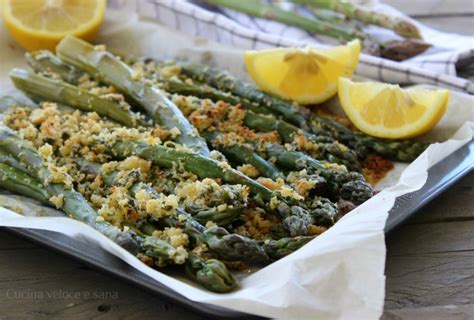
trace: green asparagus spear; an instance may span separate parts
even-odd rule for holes
[[[275,144],[265,144],[265,151],[268,157],[273,157],[278,165],[294,170],[309,169],[313,169],[326,179],[332,191],[332,196],[337,197],[340,195],[343,199],[348,200],[357,205],[362,203],[373,196],[373,192],[371,187],[365,180],[361,174],[354,172],[349,172],[341,168],[333,168],[298,151],[288,151],[283,146]]]
[[[228,91],[235,95],[264,106],[269,110],[276,115],[282,116],[285,120],[295,125],[304,130],[309,130],[307,121],[309,116],[309,111],[296,107],[290,103],[279,98],[267,95],[257,89],[253,86],[243,81],[237,79],[227,72],[214,68],[194,63],[184,63],[178,63],[183,73],[190,77],[199,81],[204,82],[223,91]]]
[[[297,250],[313,239],[315,238],[311,236],[300,236],[298,237],[292,237],[282,238],[278,240],[263,240],[259,242],[269,256],[274,259],[277,260],[284,257],[289,254]]]
[[[139,245],[130,233],[121,231],[110,223],[103,221],[97,219],[97,214],[80,193],[75,190],[72,186],[69,186],[62,182],[56,182],[50,181],[53,174],[48,165],[44,163],[40,155],[25,141],[20,138],[10,130],[4,126],[0,126],[0,149],[8,153],[14,157],[27,168],[31,176],[40,179],[45,187],[48,195],[51,197],[55,196],[63,198],[63,203],[62,210],[67,214],[77,220],[84,222],[94,228],[126,249],[133,253],[138,253]]]
[[[343,14],[350,18],[358,20],[366,24],[374,24],[391,30],[405,37],[421,39],[421,35],[420,32],[416,26],[410,22],[404,19],[379,12],[375,12],[371,10],[350,2],[351,1],[335,0],[292,0],[293,2],[318,8],[330,9]]]
[[[245,207],[237,205],[232,207],[221,210],[207,208],[203,208],[199,206],[190,206],[186,207],[186,211],[190,212],[195,220],[205,225],[209,220],[219,226],[226,226],[239,218],[244,208]],[[101,171],[101,165],[81,158],[79,158],[76,162],[80,171],[96,176],[101,175],[104,180],[104,183],[109,186],[120,184],[120,181],[116,181],[117,173],[113,171],[105,174]],[[136,186],[135,184],[129,189],[134,190],[144,188],[146,191],[154,196],[157,196],[154,191],[141,185]],[[220,198],[215,200],[220,204],[226,203],[224,199]],[[221,188],[222,193],[226,191]]]
[[[236,145],[238,144],[227,146],[222,143],[222,139],[218,138],[223,136],[221,133],[215,131],[211,132],[207,132],[201,133],[212,146],[220,151],[228,158],[240,164],[249,164],[256,168],[261,175],[274,179],[282,177],[282,173],[272,164],[261,157],[254,152],[254,150],[244,145]]]
[[[35,72],[45,74],[49,74],[49,73],[57,75],[64,81],[71,84],[75,85],[79,84],[79,80],[84,74],[75,68],[71,66],[66,64],[60,59],[51,52],[46,50],[42,50],[34,52],[25,54],[25,57],[28,64]]]
[[[129,67],[119,59],[106,51],[98,51],[90,44],[72,36],[67,36],[60,43],[57,48],[57,54],[61,59],[90,74],[104,82],[114,86],[121,92],[130,98],[136,103],[145,109],[148,114],[157,122],[170,130],[176,128],[180,131],[177,142],[189,147],[198,153],[205,156],[209,156],[209,152],[205,140],[199,136],[195,129],[182,114],[180,110],[157,87],[150,85],[144,81],[137,78]]]
[[[49,198],[50,198],[48,194],[40,182],[36,180],[31,178],[28,174],[4,163],[0,163],[0,187],[1,187],[14,193],[17,193],[37,200],[44,203],[49,203]]]
[[[28,94],[47,101],[52,101],[60,103],[86,111],[90,112],[92,111],[109,118],[129,127],[134,127],[140,124],[144,124],[142,120],[130,110],[126,110],[114,102],[108,99],[102,98],[85,90],[80,89],[67,83],[57,80],[50,79],[21,69],[13,69],[10,73],[10,77],[16,87]]]
[[[425,150],[427,146],[426,144],[408,140],[387,140],[369,136],[361,132],[353,132],[349,129],[331,118],[315,114],[311,117],[315,127],[318,126],[331,133],[334,138],[344,143],[353,149],[360,157],[364,157],[369,150],[388,159],[404,162],[409,162],[415,159]]]
[[[236,283],[235,279],[222,262],[218,260],[214,259],[205,260],[196,255],[192,254],[188,257],[185,267],[186,267],[186,272],[199,283],[206,287],[208,289],[214,292],[223,293],[229,292],[236,287]]]
[[[351,40],[356,38],[363,39],[366,35],[359,30],[352,28],[346,28],[338,24],[332,24],[317,17],[312,19],[294,12],[283,10],[273,5],[265,3],[264,1],[256,0],[237,1],[231,0],[205,0],[207,3],[228,8],[254,16],[271,19],[282,23],[300,28],[313,33],[326,35],[341,40]]]

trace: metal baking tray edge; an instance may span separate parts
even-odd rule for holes
[[[103,250],[55,232],[20,228],[7,228],[3,227],[0,229],[8,231],[70,257],[93,268],[128,282],[173,302],[191,311],[211,318],[222,319],[265,319],[260,317],[235,311],[229,309],[192,301],[173,290],[132,268],[122,261],[111,254]],[[474,141],[471,141],[461,148],[429,169],[428,180],[420,190],[397,198],[394,207],[390,210],[385,229],[386,233],[391,232],[398,226],[425,205],[457,181],[474,169]]]

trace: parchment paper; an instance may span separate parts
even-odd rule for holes
[[[57,231],[100,247],[115,255],[130,265],[192,300],[204,302],[258,315],[283,319],[375,319],[382,315],[385,283],[384,268],[386,250],[383,229],[388,213],[396,197],[420,189],[426,180],[428,168],[473,138],[474,104],[472,97],[463,94],[453,93],[448,111],[438,126],[421,139],[442,142],[432,144],[421,156],[408,166],[404,164],[397,164],[395,168],[376,188],[383,190],[371,199],[344,217],[336,225],[296,252],[244,278],[240,283],[239,289],[229,294],[215,294],[196,286],[184,278],[173,278],[146,266],[129,253],[102,235],[86,225],[68,218],[23,216],[0,206],[0,225]],[[98,42],[105,42],[110,50],[157,57],[177,57],[203,61],[221,66],[245,78],[242,52],[229,49],[203,39],[194,39],[165,28],[155,23],[151,23],[110,11]],[[10,68],[24,66],[23,52],[2,29],[0,36],[0,94],[16,94],[7,76]]]

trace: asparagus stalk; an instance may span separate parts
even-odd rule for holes
[[[63,201],[62,210],[67,214],[75,219],[86,223],[123,247],[133,253],[137,253],[139,249],[139,245],[129,232],[123,232],[108,222],[97,219],[97,214],[80,193],[73,189],[74,188],[63,183],[54,183],[49,181],[52,175],[48,165],[44,163],[41,157],[28,143],[17,136],[10,130],[4,126],[0,126],[0,149],[6,152],[14,157],[27,168],[30,175],[41,180],[41,183],[45,186],[48,196],[53,196],[62,197]]]
[[[223,134],[216,131],[211,132],[206,132],[202,133],[210,145],[222,152],[226,157],[240,164],[249,164],[256,168],[261,175],[275,179],[282,177],[282,173],[272,164],[264,159],[254,152],[254,150],[244,145],[233,145],[227,146],[221,143],[222,139],[219,139]]]
[[[384,58],[393,59],[399,61],[405,60],[417,55],[426,50],[430,45],[422,41],[410,39],[403,40],[395,42],[389,42],[381,43],[361,30],[350,24],[331,23],[315,16],[312,19],[294,12],[283,10],[270,4],[267,4],[258,0],[243,1],[223,0],[205,0],[209,3],[229,8],[255,16],[275,20],[285,24],[295,26],[307,31],[322,34],[340,40],[344,40],[361,39],[365,49],[376,54],[381,54]],[[397,21],[398,23],[393,26],[387,22],[386,27],[390,26],[396,28],[395,26],[406,26],[405,21]],[[311,4],[318,4],[318,1],[311,1]],[[394,21],[389,16],[387,21]],[[301,0],[306,3],[310,0]],[[385,22],[385,17],[381,19]],[[339,3],[341,1],[333,0]]]
[[[371,24],[380,26],[392,30],[400,35],[409,38],[421,39],[421,35],[420,32],[416,26],[410,22],[402,18],[381,13],[371,10],[350,2],[351,1],[335,0],[320,0],[316,1],[310,0],[292,0],[293,2],[317,8],[329,9],[343,14],[350,18],[358,20],[366,24]]]
[[[314,33],[326,35],[337,39],[350,40],[357,38],[364,39],[366,35],[354,28],[346,28],[343,26],[329,23],[316,17],[312,19],[296,13],[295,12],[283,10],[277,7],[259,0],[233,1],[235,0],[205,0],[207,3],[228,8],[251,15],[264,18],[272,19],[285,24],[294,26],[305,30]]]
[[[361,174],[354,172],[349,172],[340,168],[332,168],[324,163],[314,159],[301,152],[295,151],[288,151],[283,146],[275,144],[265,144],[265,152],[268,157],[273,157],[278,165],[294,170],[309,169],[317,171],[320,175],[326,179],[332,191],[332,196],[336,197],[340,196],[344,199],[352,202],[357,205],[362,203],[373,196],[373,192],[371,187],[365,180]]]
[[[185,266],[187,274],[208,289],[214,292],[223,293],[229,292],[236,287],[236,283],[235,279],[222,262],[218,260],[214,259],[205,260],[196,255],[192,254],[189,256]]]
[[[106,51],[98,51],[90,44],[72,36],[66,36],[59,44],[57,48],[57,53],[61,59],[96,77],[105,83],[112,85],[146,110],[147,113],[157,122],[170,130],[176,128],[181,132],[177,138],[177,142],[189,147],[198,153],[205,156],[209,156],[209,150],[204,139],[201,138],[193,127],[182,114],[180,110],[169,100],[163,92],[156,87],[148,84],[144,81],[137,78],[129,67],[119,59]]]
[[[179,64],[183,73],[190,77],[199,81],[204,82],[223,91],[231,92],[234,95],[264,106],[274,114],[282,117],[287,121],[295,125],[304,130],[309,130],[307,121],[309,116],[309,111],[296,107],[290,103],[282,99],[265,94],[253,86],[235,78],[227,72],[214,68],[194,63],[183,63]]]
[[[179,209],[179,216],[170,216],[163,219],[166,225],[170,227],[180,227],[188,234],[195,243],[206,244],[212,252],[216,253],[221,259],[228,261],[242,261],[251,264],[260,264],[268,262],[269,258],[262,247],[255,240],[236,234],[231,234],[225,229],[221,227],[212,227],[207,229],[182,209]],[[130,188],[131,193],[134,194],[141,190],[145,190],[153,199],[158,199],[160,196],[153,188],[146,184],[138,183]]]
[[[282,238],[278,240],[264,240],[260,241],[261,246],[263,247],[268,256],[276,260],[277,260],[297,250],[313,239],[315,238],[311,236],[300,236],[298,237],[290,237]]]
[[[224,226],[228,225],[239,218],[244,208],[243,206],[236,206],[220,211],[213,209],[203,209],[200,207],[191,206],[186,208],[186,211],[189,211],[194,219],[199,223],[206,224],[209,220],[219,226]],[[102,176],[106,185],[112,186],[117,184],[116,178],[117,174],[116,172],[112,172],[105,174],[101,171],[101,165],[81,158],[79,158],[76,163],[81,171],[95,176],[100,175]],[[143,188],[154,197],[158,197],[155,192],[138,183],[129,188],[135,193]],[[222,199],[217,199],[215,200],[221,204],[225,201]]]
[[[89,112],[96,112],[101,115],[109,118],[129,127],[135,127],[139,124],[144,124],[137,115],[130,111],[125,109],[109,99],[102,98],[85,90],[82,90],[74,86],[64,82],[48,78],[20,69],[13,69],[9,75],[16,88],[23,91],[27,94],[46,101],[52,101],[63,104]]]
[[[40,182],[35,179],[32,179],[29,175],[22,171],[15,168],[4,163],[0,163],[0,187],[1,187],[14,193],[17,193],[34,199],[44,203],[50,203],[49,200],[50,197]]]
[[[408,162],[412,161],[415,159],[426,149],[427,145],[419,142],[407,140],[389,140],[372,137],[361,132],[354,133],[349,129],[331,118],[323,116],[313,113],[312,120],[315,126],[318,126],[330,133],[334,138],[342,142],[352,148],[361,157],[365,156],[368,150],[384,157],[395,161]]]
[[[64,81],[71,84],[75,85],[79,84],[79,80],[84,74],[75,68],[71,66],[66,64],[60,59],[51,52],[46,50],[42,50],[34,52],[25,54],[25,58],[28,64],[35,72],[47,74],[50,73],[57,75]]]

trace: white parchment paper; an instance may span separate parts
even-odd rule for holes
[[[56,231],[103,248],[137,269],[192,300],[204,302],[258,315],[283,319],[375,319],[382,315],[385,283],[384,268],[386,251],[383,230],[388,213],[396,197],[420,189],[426,181],[428,168],[450,154],[473,138],[474,108],[474,99],[466,95],[453,92],[448,111],[435,129],[421,139],[434,143],[417,159],[409,165],[399,163],[376,188],[382,191],[339,221],[336,225],[296,252],[244,278],[235,292],[224,294],[215,294],[196,286],[184,278],[174,278],[146,266],[133,256],[104,236],[82,223],[63,217],[41,217],[20,215],[0,206],[0,225]],[[112,51],[164,58],[184,58],[206,62],[223,67],[245,78],[242,52],[200,39],[189,37],[151,22],[139,21],[136,17],[110,11],[98,42],[104,42]],[[23,52],[9,37],[3,28],[0,32],[0,95],[17,95],[8,78],[8,72],[11,68],[25,66]]]

